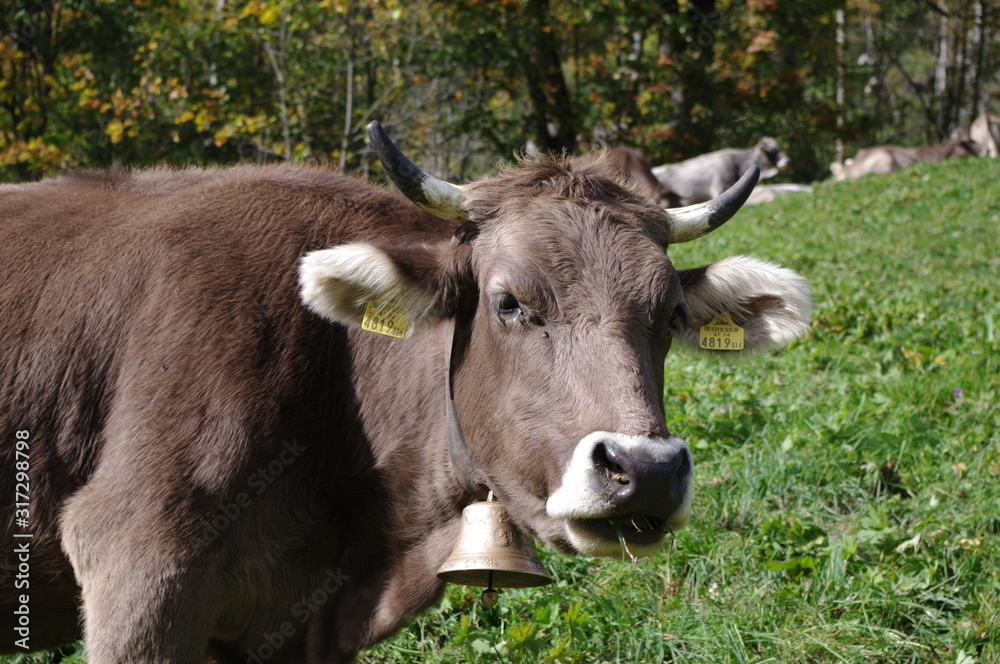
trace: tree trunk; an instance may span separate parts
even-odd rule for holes
[[[845,101],[846,51],[846,44],[845,13],[842,8],[838,8],[835,13],[836,21],[836,33],[837,59],[835,101],[836,109],[836,126],[837,132],[835,144],[836,161],[842,163],[844,159],[843,128],[844,123]]]
[[[348,58],[345,89],[345,96],[346,100],[343,131],[339,164],[339,168],[342,172],[346,170],[348,153],[350,143],[352,128],[353,105],[354,93],[354,54],[353,49]]]
[[[542,149],[558,152],[565,150],[571,153],[577,152],[577,122],[562,68],[558,45],[549,10],[549,0],[529,0],[527,7],[527,19],[524,24],[528,40],[524,72],[532,105],[534,132],[539,145]]]
[[[985,105],[981,94],[982,76],[986,41],[985,34],[985,28],[983,18],[983,6],[981,2],[975,2],[973,8],[974,16],[969,41],[974,60],[973,64],[970,70],[970,87],[972,95],[970,107],[970,120],[973,120],[985,111]]]
[[[931,125],[937,127],[935,139],[937,140],[947,132],[948,118],[948,102],[946,98],[948,75],[948,62],[950,57],[949,40],[949,23],[948,16],[943,13],[937,17],[938,21],[935,42],[935,54],[934,87],[933,104],[937,110],[936,122]]]
[[[671,43],[679,84],[674,87],[671,98],[677,108],[675,132],[684,150],[689,150],[692,155],[706,152],[714,141],[716,128],[715,123],[700,123],[693,117],[695,108],[699,105],[710,109],[716,92],[708,75],[713,61],[715,42],[720,39],[724,24],[715,12],[715,0],[689,0],[683,18],[671,36]],[[681,30],[681,22],[686,23],[686,30]],[[676,6],[672,1],[667,7]],[[680,8],[674,11],[679,14]]]

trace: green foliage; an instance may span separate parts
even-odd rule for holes
[[[363,127],[378,118],[427,170],[450,178],[467,179],[489,171],[530,140],[549,148],[626,144],[640,148],[657,164],[720,148],[752,146],[762,135],[775,135],[791,158],[788,180],[824,179],[841,139],[848,151],[878,142],[927,143],[967,128],[974,114],[997,103],[1000,62],[1000,14],[977,0],[954,0],[945,11],[932,3],[904,3],[696,0],[452,0],[321,0],[309,3],[268,0],[208,1],[9,0],[0,9],[0,182],[34,179],[75,167],[309,159],[368,174],[375,166],[365,144]],[[843,48],[837,46],[837,10],[845,10]]]

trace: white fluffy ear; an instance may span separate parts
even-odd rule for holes
[[[375,299],[398,295],[401,308],[407,320],[407,337],[420,326],[434,309],[435,295],[413,281],[405,279],[394,262],[385,252],[368,243],[351,243],[327,249],[312,251],[302,258],[299,269],[300,294],[303,301],[310,309],[333,321],[357,327],[361,326],[368,303]]]
[[[810,326],[811,298],[810,288],[804,278],[791,270],[746,256],[734,256],[699,269],[683,271],[680,278],[684,287],[684,302],[687,319],[678,323],[681,340],[698,348],[700,329],[714,318],[718,312],[727,311],[735,323],[744,329],[744,350],[756,350],[777,345],[785,345],[807,331]]]

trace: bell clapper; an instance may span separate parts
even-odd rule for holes
[[[491,608],[497,604],[499,599],[499,592],[493,587],[493,572],[489,571],[488,588],[484,590],[481,596],[481,602],[484,607]]]
[[[493,581],[494,573],[491,569],[488,574],[488,587],[481,593],[481,602],[484,607],[491,608],[495,606],[499,600],[499,593],[497,589],[493,588]],[[489,490],[486,502],[492,502],[495,500],[494,495],[492,490]]]

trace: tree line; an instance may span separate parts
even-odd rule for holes
[[[867,145],[890,142],[908,145],[935,142],[965,128],[980,111],[1000,108],[1000,7],[980,0],[745,0],[320,0],[308,3],[271,0],[10,0],[0,8],[0,181],[30,180],[72,168],[159,163],[200,164],[302,160],[326,162],[349,171],[368,173],[377,168],[364,140],[364,125],[377,118],[425,169],[447,178],[466,179],[488,172],[530,141],[547,150],[583,151],[601,145],[628,145],[641,149],[655,165],[726,147],[747,147],[763,135],[775,135],[792,160],[788,178],[801,182],[828,177],[828,163]]]

